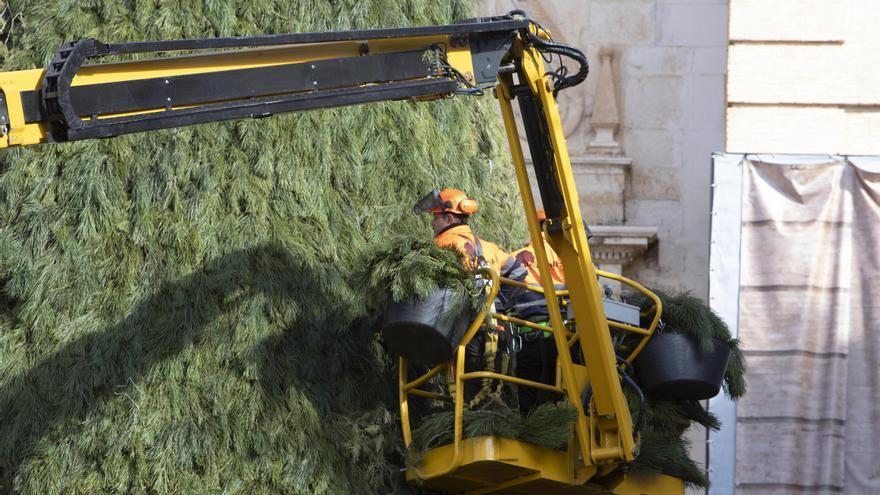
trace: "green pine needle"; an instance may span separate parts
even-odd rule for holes
[[[708,487],[708,479],[703,470],[692,461],[687,454],[687,444],[684,437],[686,429],[694,422],[714,431],[721,427],[718,418],[706,410],[697,401],[672,401],[649,399],[647,404],[645,429],[642,433],[640,453],[633,464],[633,469],[670,475],[684,479],[689,484],[701,487]],[[658,333],[675,332],[695,337],[703,350],[711,351],[716,343],[713,339],[718,339],[730,346],[732,351],[724,377],[724,390],[733,400],[741,397],[746,393],[745,376],[745,361],[737,339],[733,338],[727,325],[701,300],[687,293],[672,296],[662,291],[652,290],[661,299],[663,306],[662,320],[665,325]],[[642,296],[636,296],[630,299],[644,311],[653,307],[653,301]],[[634,413],[638,404],[635,398],[628,392],[630,407]]]
[[[731,353],[724,379],[724,390],[733,400],[742,397],[746,391],[745,376],[746,364],[738,340],[733,338],[727,325],[718,315],[701,300],[687,292],[672,296],[662,291],[652,290],[661,300],[663,307],[661,320],[664,324],[663,328],[658,328],[657,333],[682,333],[696,338],[703,350],[711,352],[715,344],[714,339],[719,339],[731,347]],[[653,308],[653,301],[639,294],[629,299],[644,311]]]
[[[398,297],[425,293],[429,285],[452,278],[450,256],[403,254],[397,275],[380,270],[364,278],[369,260],[397,234],[424,241],[396,247],[430,252],[429,218],[411,214],[412,203],[434,187],[458,187],[481,201],[473,227],[482,236],[509,247],[526,238],[516,184],[494,99],[465,97],[426,103],[390,102],[152,132],[109,139],[2,151],[0,164],[0,493],[404,493],[394,368],[374,336],[375,302],[387,281]],[[111,42],[443,24],[472,16],[470,1],[406,0],[55,1],[10,0],[0,48],[0,71],[45,67],[62,42],[90,37]]]
[[[546,403],[536,407],[529,415],[522,416],[517,409],[503,407],[469,410],[465,411],[462,420],[462,438],[470,438],[480,436],[494,436],[515,439],[538,446],[557,450],[566,448],[573,433],[573,423],[576,419],[576,409],[565,403]],[[424,451],[452,442],[454,429],[454,413],[450,409],[425,416],[413,430],[413,448],[417,451]]]

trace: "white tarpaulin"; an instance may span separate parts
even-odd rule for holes
[[[880,494],[880,158],[748,155],[737,165],[742,174],[739,276],[740,281],[738,330],[748,362],[748,392],[736,408],[736,494],[844,493],[849,494]]]

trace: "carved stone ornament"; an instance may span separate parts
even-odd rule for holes
[[[594,135],[588,146],[588,154],[618,155],[622,154],[621,147],[615,136],[620,124],[620,118],[616,98],[612,68],[613,50],[604,47],[599,53],[601,61],[594,106],[591,121]]]

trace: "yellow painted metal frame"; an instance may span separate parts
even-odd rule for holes
[[[82,66],[70,85],[75,86],[197,74],[315,61],[336,58],[360,56],[363,41],[345,41],[253,49],[230,50],[206,54],[88,65]],[[6,134],[0,133],[0,148],[47,143],[47,129],[43,123],[25,123],[20,93],[40,88],[43,79],[44,69],[33,69],[0,73],[0,87],[6,96],[10,123]],[[437,42],[446,46],[448,61],[452,66],[466,68],[462,74],[473,74],[471,52],[466,44],[452,43],[449,35],[437,35],[368,40],[370,53],[377,54],[411,50],[426,49]],[[163,107],[135,112],[103,115],[99,118],[109,118],[157,112],[167,110]],[[193,106],[171,106],[172,111]],[[79,117],[88,120],[88,115]]]
[[[557,382],[555,386],[486,371],[464,372],[463,361],[464,350],[488,317],[555,333],[556,329],[490,311],[491,304],[501,285],[511,285],[544,294],[544,288],[500,277],[490,269],[483,269],[481,273],[492,281],[486,303],[474,320],[457,348],[455,360],[437,365],[412,381],[408,381],[406,360],[401,358],[399,379],[402,423],[406,446],[410,447],[412,440],[408,406],[408,395],[415,395],[436,400],[454,402],[454,442],[425,452],[418,467],[407,473],[408,479],[426,483],[427,487],[442,490],[454,485],[457,492],[470,494],[499,493],[509,489],[532,493],[550,493],[558,490],[567,493],[579,493],[577,488],[599,472],[600,466],[583,462],[577,442],[573,442],[566,451],[551,450],[508,439],[493,437],[462,438],[463,422],[463,385],[466,380],[490,378],[566,395],[568,391],[562,373],[557,372]],[[681,480],[669,477],[650,477],[648,482],[643,478],[631,485],[626,482],[615,489],[615,493],[633,493],[635,489],[642,490],[645,485],[662,489],[649,492],[663,494],[679,494],[683,491]],[[439,375],[451,366],[453,370],[455,397],[419,389],[431,379]],[[620,276],[597,270],[599,276],[613,275],[615,279],[632,285],[655,301],[655,315],[661,312],[660,300],[652,293],[635,282]],[[642,335],[641,342],[646,342],[655,329],[659,318],[654,318],[648,329],[620,324],[622,329]],[[568,351],[578,340],[578,334],[570,332],[563,326],[562,330]],[[581,377],[581,383],[586,384],[586,367],[572,364],[572,374]],[[484,466],[480,475],[468,474],[467,469],[477,465]],[[591,432],[589,449],[602,448]],[[492,483],[492,477],[514,476],[502,482]],[[556,297],[568,295],[568,290],[553,290]],[[588,423],[592,430],[597,425],[588,416]],[[473,489],[462,489],[461,486],[481,486]],[[582,493],[592,493],[586,487]]]
[[[643,337],[632,351],[625,357],[626,361],[631,363],[645,347],[656,329],[661,317],[663,308],[660,298],[642,285],[635,281],[614,273],[600,270],[596,270],[596,273],[599,277],[614,280],[627,285],[633,288],[652,300],[654,304],[653,308],[648,311],[653,313],[652,320],[647,329],[636,327],[622,323],[613,321],[607,321],[610,326],[634,333],[643,335]]]
[[[480,327],[483,323],[500,288],[500,282],[498,274],[490,269],[481,269],[480,273],[492,282],[484,304],[460,342],[454,355],[454,433],[451,459],[446,466],[425,471],[418,468],[414,469],[416,476],[421,479],[430,479],[446,475],[456,470],[462,462],[462,424],[464,401],[463,391],[464,373],[465,348],[475,336]],[[399,365],[399,381],[400,393],[399,400],[403,434],[405,444],[408,448],[412,443],[412,436],[409,418],[408,394],[429,379],[448,367],[452,365],[452,361],[439,365],[418,379],[410,383],[407,379],[407,361],[401,357]]]
[[[44,70],[40,69],[29,70],[0,73],[0,89],[5,94],[9,119],[8,131],[4,134],[0,132],[0,148],[5,148],[11,146],[38,144],[46,141],[46,127],[42,124],[26,124],[20,92],[39,88]]]
[[[400,387],[401,417],[406,445],[410,447],[412,439],[408,413],[407,395],[413,393],[431,377],[452,366],[454,381],[454,430],[453,443],[427,453],[421,464],[407,476],[425,481],[441,479],[453,473],[463,465],[480,461],[465,453],[465,445],[470,445],[478,440],[461,438],[463,409],[463,382],[468,379],[491,378],[551,391],[564,396],[577,410],[576,439],[570,447],[565,468],[568,485],[581,485],[594,475],[608,473],[634,458],[635,441],[632,435],[632,421],[621,386],[609,326],[642,335],[642,340],[626,359],[635,359],[657,327],[662,310],[660,299],[637,283],[614,274],[597,271],[592,263],[558,111],[540,53],[517,40],[512,49],[512,57],[519,62],[521,80],[540,100],[552,144],[557,179],[566,207],[557,233],[544,232],[566,269],[569,297],[579,320],[575,334],[567,331],[557,297],[546,297],[550,319],[549,328],[506,315],[490,314],[493,318],[553,333],[558,351],[557,385],[553,386],[489,372],[464,372],[464,348],[473,339],[487,314],[488,307],[484,307],[459,345],[453,361],[436,367],[423,376],[411,382],[407,381],[405,359],[400,362]],[[491,273],[493,292],[486,301],[490,304],[501,282],[548,294],[563,295],[554,288],[542,235],[535,212],[536,208],[512,107],[513,75],[499,76],[500,82],[495,93],[499,101],[542,284],[540,288],[507,279],[501,281],[496,273]],[[655,303],[654,318],[647,329],[606,320],[598,276],[621,281],[650,297]],[[579,341],[588,366],[578,366],[573,363],[570,347]],[[589,411],[584,411],[580,397],[588,381],[592,387],[593,397]],[[519,482],[532,484],[536,480],[527,474]]]
[[[646,345],[656,329],[662,313],[662,302],[655,294],[634,280],[609,272],[596,269],[597,277],[611,279],[629,286],[651,299],[654,305],[644,315],[653,313],[652,321],[646,329],[607,319],[608,326],[635,333],[643,336],[636,348],[624,359],[631,363]],[[491,315],[498,319],[538,330],[549,331],[546,326],[538,324],[517,318],[499,314]],[[545,289],[541,286],[530,284],[502,277],[501,282],[505,285],[510,285],[543,294]],[[555,297],[567,297],[569,293],[568,289],[554,290]],[[576,333],[567,332],[566,336],[570,338],[569,342],[570,346],[579,339]]]
[[[542,56],[537,50],[518,42],[513,45],[512,56],[520,61],[520,83],[528,85],[531,91],[540,101],[552,145],[556,177],[565,205],[561,228],[558,232],[547,231],[547,240],[562,260],[572,306],[580,320],[577,326],[578,337],[587,364],[587,374],[593,390],[595,413],[590,416],[590,425],[580,403],[579,392],[585,385],[577,382],[567,341],[561,332],[553,332],[557,345],[563,380],[567,383],[568,398],[578,411],[576,430],[583,460],[589,465],[633,460],[635,444],[632,435],[632,420],[621,388],[616,361],[601,299],[601,292],[591,258],[558,109],[547,78]],[[554,289],[542,236],[535,213],[536,209],[512,108],[512,76],[502,77],[496,93],[500,103],[532,242],[545,294],[552,293]],[[563,328],[562,315],[556,298],[546,298],[553,330]]]
[[[509,439],[490,436],[463,439],[460,446],[461,468],[450,476],[421,480],[419,486],[438,492],[476,495],[508,493],[546,495],[560,494],[571,495],[594,495],[596,487],[584,484],[597,473],[597,466],[581,466],[575,449],[570,448],[566,451],[548,449]],[[623,481],[613,489],[613,493],[619,495],[685,495],[685,486],[681,479],[663,475],[647,473],[629,473]],[[422,463],[427,465],[442,464],[452,456],[453,444],[448,444],[423,454]],[[408,479],[413,480],[413,474],[407,473]]]

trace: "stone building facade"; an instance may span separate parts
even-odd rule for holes
[[[485,0],[480,7],[481,14],[496,15],[514,9],[524,10],[550,30],[555,38],[585,50],[592,65],[588,83],[561,94],[559,102],[581,202],[594,234],[591,246],[595,262],[605,270],[621,273],[650,287],[676,291],[689,290],[705,300],[708,296],[711,170],[712,152],[725,150],[725,91],[728,38],[728,2],[719,0]],[[691,457],[699,463],[706,463],[705,430],[690,431]]]
[[[709,210],[711,153],[724,148],[725,84],[728,8],[725,0],[487,0],[481,4],[480,13],[491,15],[521,8],[552,32],[554,38],[585,50],[591,62],[591,75],[586,84],[562,93],[559,101],[581,202],[594,233],[592,244],[595,261],[605,270],[620,272],[647,285],[672,290],[690,290],[705,299],[708,289]]]
[[[872,155],[880,154],[880,104],[878,50],[880,14],[880,3],[875,0],[773,0],[730,0],[730,52],[726,151],[736,153],[768,153]]]
[[[874,293],[880,257],[877,248],[877,173],[880,169],[880,66],[878,60],[880,3],[875,0],[730,0],[729,51],[725,156],[718,157],[719,193],[734,191],[740,217],[718,221],[718,226],[731,225],[741,241],[738,257],[716,251],[712,301],[723,299],[725,283],[735,285],[739,298],[728,320],[736,319],[749,369],[746,378],[751,392],[734,406],[721,395],[711,401],[726,425],[711,444],[710,457],[716,482],[709,495],[830,493],[871,494],[880,492],[876,412],[878,399],[876,297]],[[811,181],[809,175],[836,161],[841,172],[838,184],[827,175]],[[759,218],[753,213],[772,198],[783,198]],[[759,174],[747,162],[754,160],[775,165]],[[725,262],[739,278],[724,277]],[[803,214],[812,203],[821,214]],[[829,196],[810,196],[816,190],[829,191]],[[741,177],[739,185],[725,179]],[[763,181],[766,194],[756,192]]]

